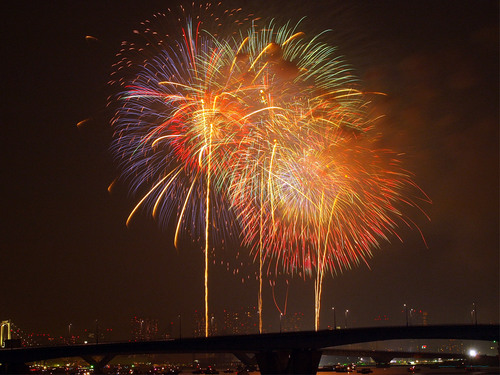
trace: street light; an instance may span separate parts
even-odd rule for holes
[[[333,313],[334,322],[334,326],[333,329],[335,330],[337,326],[336,321],[336,312],[335,307],[332,307]]]
[[[474,301],[473,306],[473,311],[472,309],[471,313],[473,324],[477,325],[477,314],[476,305]]]
[[[409,324],[412,324],[413,320],[413,313],[417,311],[416,310],[412,308],[409,311]]]
[[[183,338],[182,337],[182,325],[181,314],[178,314],[179,328],[179,339]]]
[[[409,326],[408,315],[408,308],[406,302],[404,305],[405,310],[406,324],[407,328]]]
[[[469,365],[472,366],[472,363],[474,360],[478,355],[478,351],[476,349],[470,348],[467,353],[469,358],[468,359]]]
[[[281,312],[280,314],[280,333],[282,333],[282,318],[283,314]]]
[[[348,326],[348,316],[349,310],[346,309],[345,312],[345,328],[349,327]]]
[[[98,319],[96,319],[95,322],[95,334],[96,344],[99,344],[99,332]]]

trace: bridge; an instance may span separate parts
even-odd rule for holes
[[[5,348],[5,344],[7,340],[11,340],[11,324],[10,320],[5,320],[0,323],[0,346],[1,348]]]
[[[117,355],[183,353],[232,353],[245,364],[258,364],[261,374],[315,374],[324,350],[341,345],[397,339],[460,339],[498,341],[500,334],[500,325],[435,325],[427,326],[381,327],[313,331],[224,336],[215,336],[204,338],[187,338],[157,341],[108,343],[94,344],[0,349],[1,371],[10,373],[24,369],[23,364],[42,360],[70,357],[81,357],[100,371]],[[385,356],[381,361],[386,361],[389,356]]]

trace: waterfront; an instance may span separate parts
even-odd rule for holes
[[[369,368],[372,370],[371,375],[408,375],[413,374],[438,375],[445,374],[450,375],[467,374],[471,375],[488,374],[500,374],[500,368],[496,367],[461,368],[448,367],[436,368],[422,367],[413,372],[408,371],[409,366],[393,366],[395,367],[383,368]],[[318,372],[317,375],[327,375],[338,374],[334,371],[330,371],[326,372]],[[260,372],[250,372],[249,375],[260,375]],[[348,374],[358,374],[358,372],[351,372]]]
[[[409,366],[392,366],[387,368],[363,367],[364,372],[359,368],[355,371],[346,372],[342,371],[342,373],[354,375],[363,373],[373,375],[434,375],[452,375],[467,374],[471,375],[490,374],[500,374],[500,367],[465,367],[461,368],[451,367],[440,367],[440,368],[425,366],[417,367],[412,371]],[[137,374],[181,374],[185,375],[205,373],[191,368],[185,368],[178,372],[170,372],[166,368],[162,370],[151,368],[147,369],[124,367],[120,369],[106,369],[103,373],[111,375],[126,374],[130,375]],[[48,368],[37,371],[30,370],[30,374],[42,374],[46,375],[59,374],[67,374],[90,375],[96,374],[93,370],[60,368]],[[231,370],[214,370],[206,373],[219,374],[229,374],[260,375],[261,373],[257,371],[250,372]],[[334,375],[339,372],[334,371],[318,371],[316,375]]]

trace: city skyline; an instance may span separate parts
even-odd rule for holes
[[[113,92],[107,84],[121,41],[129,39],[139,23],[176,2],[102,4],[94,1],[85,5],[68,3],[34,4],[29,3],[3,4],[4,14],[10,15],[3,49],[8,57],[3,91],[7,93],[1,112],[7,139],[3,154],[6,165],[4,203],[7,223],[2,227],[4,278],[2,319],[11,319],[29,331],[41,326],[47,331],[66,332],[68,324],[91,325],[96,319],[107,327],[111,321],[119,332],[126,331],[131,316],[184,317],[187,328],[193,311],[203,309],[203,257],[198,245],[186,239],[177,252],[173,247],[170,228],[161,229],[145,215],[140,215],[128,230],[124,223],[133,206],[123,186],[111,195],[106,190],[117,174],[109,149],[112,135],[105,98]],[[360,76],[367,90],[384,92],[387,96],[375,107],[385,116],[381,125],[390,130],[388,144],[399,146],[416,181],[434,202],[424,208],[432,220],[416,219],[426,242],[416,230],[401,230],[402,243],[395,238],[375,252],[368,266],[360,265],[337,276],[325,278],[320,328],[327,328],[333,321],[332,307],[336,308],[339,323],[347,309],[353,322],[370,322],[370,317],[387,315],[400,324],[405,324],[404,305],[428,312],[430,323],[470,323],[473,308],[480,323],[499,323],[498,231],[498,4],[494,2],[392,2],[354,3],[348,7],[332,0],[309,5],[288,3],[284,16],[297,19],[305,15],[317,25],[306,24],[311,29],[333,28],[332,38]],[[223,309],[257,305],[257,266],[242,255],[242,267],[232,259],[236,245],[226,246],[215,264],[211,264],[211,312],[219,314]],[[274,291],[265,279],[263,313],[264,325],[276,332],[280,327],[280,310],[303,313],[305,329],[313,329],[314,281],[277,275]],[[264,16],[280,12],[280,2],[273,2]],[[255,2],[246,11],[258,13],[263,2]],[[86,118],[92,119],[79,128],[75,125]],[[240,5],[234,1],[226,3],[229,8]]]
[[[66,330],[62,335],[44,330],[33,332],[26,332],[12,320],[1,322],[10,324],[13,338],[21,340],[23,346],[31,346],[86,343],[125,341],[151,341],[169,339],[196,338],[204,337],[204,311],[195,310],[190,316],[165,317],[161,318],[152,316],[134,316],[129,319],[128,330],[125,334],[114,330],[112,324],[105,325],[97,320],[86,325],[68,324]],[[353,329],[370,327],[419,326],[429,326],[432,319],[426,311],[415,309],[411,309],[407,311],[403,310],[394,316],[383,314],[375,315],[367,321],[360,321],[355,317],[347,316],[348,310],[344,311],[337,319],[333,318],[326,330],[334,330]],[[249,306],[230,310],[226,309],[212,313],[209,328],[210,336],[224,336],[258,334],[258,315],[256,306]],[[309,330],[304,319],[304,312],[291,312],[280,317],[280,323],[279,332],[299,332]],[[264,328],[263,333],[272,333],[277,331],[270,325]],[[404,319],[405,312],[408,313],[406,323],[401,321],[402,314]],[[467,325],[478,324],[474,320]],[[187,323],[185,318],[190,318]],[[485,341],[485,345],[490,343]]]

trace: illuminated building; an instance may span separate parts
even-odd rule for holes
[[[424,326],[428,325],[428,314],[427,312],[420,309],[411,309],[410,312],[410,324],[413,325],[424,325]]]
[[[204,312],[196,310],[194,314],[194,328],[193,337],[205,337],[205,316]],[[218,334],[217,321],[214,314],[210,314],[208,332],[209,336],[213,336]]]
[[[252,334],[258,332],[258,313],[256,307],[251,307],[247,308],[241,308],[236,311],[234,311],[227,309],[224,310],[224,329],[223,333],[227,335],[231,335]]]
[[[374,318],[375,325],[386,325],[389,321],[390,320],[389,317],[385,314],[380,314]]]
[[[131,319],[131,335],[133,341],[144,341],[153,340],[158,338],[158,319],[142,318],[136,316]]]
[[[172,321],[170,322],[169,322],[165,330],[165,334],[164,335],[166,339],[170,339],[175,338],[174,335],[175,335],[174,330],[174,322]],[[179,333],[181,332],[177,332],[177,335],[181,334]],[[179,329],[180,327],[176,328]]]
[[[303,326],[304,314],[300,312],[296,313],[295,313],[283,315],[281,326],[283,332],[295,332],[303,330],[304,328]]]

